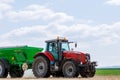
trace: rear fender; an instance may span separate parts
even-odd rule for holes
[[[50,62],[53,61],[54,61],[54,57],[52,56],[53,55],[48,52],[39,52],[41,53],[37,53],[34,57],[35,58],[39,56],[44,56],[48,58]]]

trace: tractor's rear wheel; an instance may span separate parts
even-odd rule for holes
[[[24,71],[17,66],[12,66],[9,73],[12,78],[18,78],[23,77],[24,73]]]
[[[62,70],[64,77],[69,77],[67,78],[71,77],[69,78],[74,77],[78,77],[79,73],[78,72],[78,66],[74,63],[76,62],[70,61],[66,61],[63,65]]]
[[[8,69],[5,68],[5,63],[3,59],[3,63],[1,60],[0,63],[0,78],[6,78],[8,75]]]
[[[43,56],[38,56],[40,57],[37,57],[33,63],[32,69],[33,71],[34,76],[38,78],[40,77],[44,78],[42,77],[49,77],[50,75],[50,66],[49,62],[47,58]]]

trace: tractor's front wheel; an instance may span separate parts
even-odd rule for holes
[[[88,70],[85,70],[87,69],[83,67],[82,69],[81,67],[80,73],[81,77],[87,78],[88,77],[94,77],[96,71],[95,66],[89,66]],[[86,72],[87,71],[89,72]]]
[[[69,78],[74,77],[78,77],[79,73],[78,72],[78,66],[74,63],[76,62],[70,61],[66,61],[63,65],[62,70],[64,77],[68,77]]]
[[[49,77],[50,75],[50,66],[49,62],[47,58],[43,56],[38,56],[40,57],[37,57],[33,63],[32,68],[34,76],[38,78],[40,77],[44,78],[42,77]]]
[[[23,77],[24,73],[24,71],[18,67],[16,66],[12,66],[9,73],[12,78],[18,78]]]

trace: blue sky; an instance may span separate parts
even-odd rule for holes
[[[44,41],[50,39],[56,38],[57,36],[61,36],[66,37],[70,40],[72,41],[76,41],[78,43],[78,47],[75,50],[86,52],[91,54],[92,61],[97,61],[99,66],[99,67],[108,66],[116,66],[120,65],[120,35],[120,0],[0,0],[0,46],[9,46],[24,45],[28,45],[40,47],[45,47]]]

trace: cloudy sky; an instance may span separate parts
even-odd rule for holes
[[[70,40],[72,41],[76,41],[78,43],[78,47],[74,50],[78,50],[82,52],[86,52],[91,54],[91,57],[93,61],[97,61],[99,66],[99,67],[108,66],[116,66],[120,65],[120,13],[120,0],[0,0],[0,47],[6,46],[27,45],[35,46],[40,47],[45,47],[45,45],[44,41],[50,39],[56,38],[57,36],[61,36],[66,37]]]

